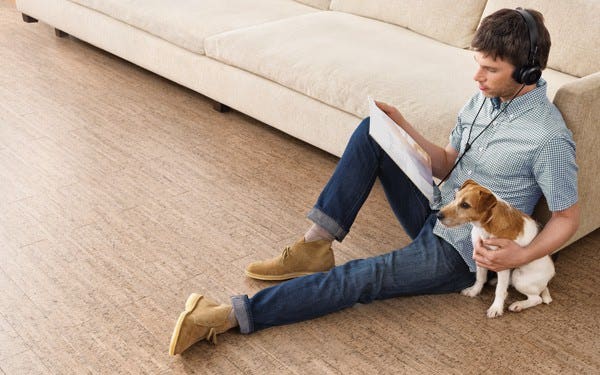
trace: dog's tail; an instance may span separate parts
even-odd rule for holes
[[[548,304],[552,302],[552,299],[550,295],[549,288],[548,290],[547,286],[541,294],[542,302],[546,304]]]

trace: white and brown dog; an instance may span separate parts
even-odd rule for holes
[[[452,227],[472,222],[472,239],[474,247],[479,239],[500,238],[513,240],[521,246],[527,246],[539,232],[537,223],[530,217],[496,196],[491,191],[471,180],[467,180],[456,194],[455,199],[439,211],[438,217],[443,224]],[[527,296],[526,300],[515,302],[508,307],[510,311],[518,312],[542,303],[549,304],[552,300],[547,286],[555,273],[554,264],[549,256],[545,256],[513,270],[507,270],[498,272],[498,279],[493,303],[486,313],[488,317],[493,318],[502,315],[508,287],[510,283],[520,292]],[[461,291],[465,295],[475,298],[480,292],[487,279],[487,269],[477,266],[475,285]]]

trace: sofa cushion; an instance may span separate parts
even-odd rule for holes
[[[148,32],[181,47],[196,53],[204,53],[203,43],[205,37],[225,31],[259,24],[288,17],[315,12],[319,10],[291,0],[255,0],[250,2],[245,0],[168,0],[69,0],[73,2],[100,12],[125,23]]]
[[[331,1],[332,0],[295,0],[297,1],[316,8],[324,10],[330,9],[329,8]]]
[[[368,115],[367,96],[396,105],[412,123],[439,144],[447,144],[447,131],[454,125],[458,111],[470,96],[476,92],[477,86],[472,78],[476,67],[472,51],[455,48],[399,27],[346,13],[332,12],[320,12],[213,36],[206,39],[205,44],[207,56],[263,77],[337,108],[360,117]],[[568,82],[576,78],[553,71],[553,80],[563,79]]]
[[[544,16],[546,26],[550,33],[552,44],[547,67],[580,77],[600,71],[600,49],[599,45],[600,33],[600,1],[580,0],[558,1],[536,0],[489,0],[486,6],[483,17],[503,8],[509,8],[513,9],[519,6],[540,11]]]
[[[462,48],[469,47],[487,0],[463,0],[450,2],[446,0],[368,0],[332,0],[331,5],[332,10],[342,11],[391,23],[408,28],[414,31],[451,45]]]

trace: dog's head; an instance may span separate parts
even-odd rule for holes
[[[472,180],[467,180],[456,194],[454,200],[440,210],[437,215],[438,218],[445,226],[452,227],[464,224],[470,222],[477,222],[482,223],[487,221],[491,216],[491,210],[497,203],[497,199],[491,191]]]

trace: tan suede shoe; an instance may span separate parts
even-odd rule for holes
[[[291,246],[284,249],[281,255],[271,259],[263,261],[254,262],[248,265],[245,272],[247,276],[255,279],[275,281],[291,279],[297,277],[330,270],[335,264],[333,251],[331,248],[331,242],[324,240],[310,242],[306,243],[303,238]]]
[[[181,353],[197,342],[204,339],[211,341],[216,344],[216,335],[227,331],[230,327],[228,316],[232,309],[232,306],[223,304],[220,305],[213,301],[201,295],[193,293],[188,298],[185,305],[185,311],[181,313],[174,329],[170,344],[169,355],[175,355]]]

